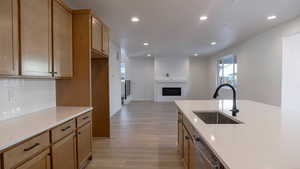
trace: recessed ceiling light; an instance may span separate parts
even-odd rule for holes
[[[271,15],[273,16],[268,16],[267,18],[268,20],[272,20],[277,19],[277,16],[275,15]]]
[[[218,43],[214,42],[211,42],[211,45],[216,45]]]
[[[149,57],[153,56],[151,54],[147,54],[148,58]]]
[[[141,20],[137,17],[132,17],[131,20],[133,22],[139,22]]]
[[[198,53],[194,53],[194,56],[198,56]]]
[[[208,19],[208,17],[204,15],[205,16],[201,16],[200,19],[202,21],[204,21]]]
[[[148,42],[144,42],[143,45],[145,46],[149,46],[149,43]]]

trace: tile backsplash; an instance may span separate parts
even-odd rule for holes
[[[47,79],[26,79],[0,78],[0,121],[12,118],[26,114],[41,110],[42,109],[53,107],[56,105],[55,86],[55,80]]]

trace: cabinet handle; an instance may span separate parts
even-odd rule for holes
[[[90,116],[87,116],[81,119],[85,120],[89,118],[89,117]]]
[[[71,126],[67,126],[66,128],[61,129],[61,131],[65,131],[69,129],[70,127],[71,129]]]
[[[199,137],[195,136],[194,135],[194,139],[198,142],[201,142],[201,138],[198,136]]]
[[[36,143],[32,146],[24,149],[24,151],[29,151],[36,147],[40,145],[40,143]]]
[[[191,138],[189,136],[185,136],[185,139],[188,140]]]
[[[78,135],[81,135],[81,132],[78,132]]]

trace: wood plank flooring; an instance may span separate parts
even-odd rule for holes
[[[111,121],[111,139],[94,139],[93,150],[93,159],[86,169],[183,169],[183,164],[177,152],[177,147],[176,143],[177,139],[177,117],[176,108],[174,103],[135,102],[133,102],[123,108],[122,111],[114,116]]]

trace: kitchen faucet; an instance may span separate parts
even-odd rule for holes
[[[215,92],[213,96],[214,100],[215,99],[219,96],[219,91],[222,87],[226,87],[226,86],[231,88],[233,92],[233,106],[232,110],[229,111],[232,111],[232,115],[235,116],[237,116],[237,113],[240,111],[237,109],[236,102],[236,92],[235,88],[231,85],[226,83],[227,84],[222,84],[219,86],[218,87]]]

